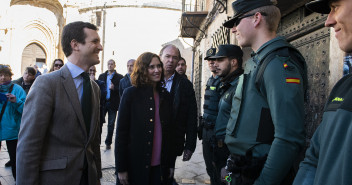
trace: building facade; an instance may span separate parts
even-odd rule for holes
[[[127,71],[126,65],[128,60],[132,58],[136,59],[139,55],[146,51],[158,53],[164,43],[177,39],[179,35],[179,21],[181,14],[181,0],[141,0],[137,1],[119,0],[120,1],[112,0],[0,0],[0,52],[1,64],[10,64],[13,69],[14,75],[14,79],[20,77],[28,66],[38,65],[41,71],[48,71],[55,58],[60,58],[67,62],[61,47],[61,32],[64,26],[69,23],[75,21],[81,21],[90,22],[96,25],[104,48],[100,55],[101,62],[97,68],[98,70],[97,75],[107,70],[107,60],[114,59],[117,65],[117,71],[124,75]]]

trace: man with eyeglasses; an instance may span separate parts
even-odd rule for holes
[[[273,0],[236,0],[232,5],[234,12],[234,17],[223,24],[235,34],[239,45],[243,47],[251,47],[253,51],[250,59],[246,61],[244,75],[240,77],[238,86],[232,102],[231,115],[227,126],[225,142],[231,153],[226,166],[229,175],[232,171],[232,182],[237,185],[242,184],[291,184],[294,176],[293,167],[294,162],[305,143],[304,122],[304,94],[307,83],[306,78],[306,68],[305,61],[301,54],[281,37],[277,37],[276,33],[281,16],[280,11]]]

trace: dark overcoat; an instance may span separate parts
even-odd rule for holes
[[[115,158],[118,172],[128,172],[128,178],[131,185],[141,185],[148,184],[153,145],[155,110],[155,105],[153,91],[152,87],[136,87],[132,86],[124,90],[121,100],[120,108],[118,114],[115,147]],[[172,108],[170,96],[166,89],[162,88],[159,91],[159,113],[162,130],[162,141],[161,166],[164,178],[168,175],[167,172],[172,163],[170,156],[170,148],[171,132],[170,127],[172,124]]]
[[[119,89],[119,85],[120,81],[123,77],[123,76],[115,71],[115,73],[112,78],[111,81],[114,85],[114,89],[110,90],[110,108],[113,110],[117,111],[119,108],[120,100]],[[103,81],[106,85],[107,83],[107,77],[108,71],[104,72],[106,73],[102,73],[101,76],[100,74],[98,80]]]
[[[174,75],[171,91],[171,95],[173,99],[173,119],[175,123],[173,130],[173,145],[174,154],[178,156],[182,154],[183,150],[186,149],[194,152],[196,146],[197,132],[197,105],[196,101],[195,94],[192,83],[186,78],[182,76],[175,72],[175,77]]]

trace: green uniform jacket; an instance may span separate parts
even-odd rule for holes
[[[300,164],[300,168],[294,181],[294,185],[352,185],[352,180],[351,176],[352,172],[352,118],[352,75],[348,75],[339,81],[333,89],[328,100],[324,110],[323,119],[321,123],[311,139],[310,146],[307,150],[304,161]]]
[[[260,93],[257,89],[255,83],[255,78],[259,68],[258,64],[265,55],[279,45],[289,45],[283,38],[277,37],[262,45],[254,56],[246,62],[244,75],[240,77],[238,86],[232,102],[231,116],[227,125],[225,142],[231,153],[239,155],[244,155],[247,150],[253,148],[253,156],[258,157],[269,154],[260,175],[254,184],[280,184],[285,177],[292,166],[294,161],[304,144],[305,135],[304,130],[304,91],[302,71],[307,71],[291,59],[277,56],[270,61],[265,70],[263,76],[263,82],[259,85]],[[290,52],[290,56],[294,55],[299,56],[300,54],[296,52]],[[299,61],[303,63],[305,67],[305,61]]]
[[[231,85],[227,90],[223,92],[218,105],[219,110],[217,120],[216,118],[215,130],[215,134],[217,138],[221,138],[224,139],[226,131],[226,127],[229,119],[230,117],[231,108],[232,104],[232,98],[234,94],[235,93],[239,78],[237,77],[230,83],[229,84]],[[221,85],[220,88],[222,87]]]

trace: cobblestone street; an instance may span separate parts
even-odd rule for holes
[[[181,157],[178,158],[176,163],[175,178],[180,185],[188,185],[195,184],[199,185],[210,184],[209,178],[206,172],[205,166],[202,154],[202,148],[201,141],[198,140],[196,150],[193,155],[190,161],[186,162],[183,162]],[[103,172],[103,177],[101,180],[101,185],[115,185],[116,183],[115,169],[114,152],[114,142],[110,150],[106,150],[104,142],[106,135],[107,131],[106,124],[104,124],[102,138],[101,148],[101,152]],[[2,142],[0,154],[0,180],[3,185],[15,185],[15,182],[12,176],[11,169],[10,167],[4,167],[5,164],[9,159],[5,142]]]

